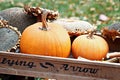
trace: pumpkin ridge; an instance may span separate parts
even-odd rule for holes
[[[56,37],[57,35],[55,32],[51,31],[54,35],[55,33],[55,41],[56,43],[57,41],[57,45],[54,45],[59,47],[55,47],[56,49],[56,56],[58,56],[57,52],[60,48],[61,50],[60,50],[61,54],[58,55],[61,57],[63,57],[63,54],[62,56],[60,55],[64,53],[62,52],[61,51],[62,51],[61,47],[61,41]],[[60,43],[58,44],[59,41]]]
[[[70,43],[70,38],[69,38],[69,41],[68,41],[68,37],[69,37],[68,33],[66,32],[66,34],[64,34],[60,32],[59,28],[58,31],[55,33],[58,34],[58,32],[60,32],[61,33],[61,38],[57,40],[61,43],[58,44],[61,46],[61,45],[65,47],[61,47],[61,53],[60,53],[62,57],[63,57],[64,54],[69,53],[70,54],[70,49],[69,52],[68,51],[66,51],[66,48],[68,48],[68,46],[70,47],[71,50],[71,43]],[[62,30],[63,29],[63,32],[65,32],[67,30],[61,27],[61,26],[58,26],[61,27],[60,29]],[[61,42],[61,40],[60,40],[61,38],[64,38],[63,41]],[[62,35],[67,35],[67,38],[63,36]],[[63,41],[65,41],[65,44],[62,43]],[[67,43],[66,40],[64,40],[64,39],[67,39]],[[69,55],[66,55],[68,57]],[[69,46],[68,44],[70,44]],[[58,35],[59,36],[59,35]],[[68,42],[69,42],[69,43]]]
[[[94,50],[94,52],[93,55],[91,55],[91,60],[93,60],[93,57],[92,56],[94,56],[95,55],[95,53],[97,54],[97,52],[100,52],[95,49],[98,48],[98,46],[96,47],[96,44],[98,44],[99,43],[99,41],[96,41],[97,40],[96,37],[94,35],[91,36],[95,38],[91,38],[92,42],[93,45],[92,45],[92,49],[91,52],[92,52],[92,50]],[[95,39],[95,43],[93,39]],[[90,43],[91,44],[91,43]],[[90,45],[91,46],[91,45]],[[92,54],[92,53],[91,54]]]
[[[50,33],[55,37],[50,39],[52,39],[52,44],[53,48],[51,48],[55,50],[53,53],[55,54],[52,56],[58,56],[57,53],[58,49],[57,51],[56,43],[55,43],[57,39],[56,40],[56,36],[54,32],[55,31],[50,30],[52,31]],[[49,35],[49,34],[48,33],[48,35]],[[51,45],[51,42],[50,43]]]

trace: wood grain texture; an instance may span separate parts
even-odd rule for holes
[[[95,61],[84,61],[71,58],[65,58],[55,57],[35,55],[29,55],[20,53],[16,53],[4,52],[0,51],[0,73],[3,74],[8,74],[24,76],[36,77],[53,78],[59,80],[80,80],[78,79],[86,80],[90,79],[91,80],[119,80],[120,78],[120,64],[114,63],[101,62]]]

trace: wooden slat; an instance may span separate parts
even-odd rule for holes
[[[120,64],[114,63],[110,63],[94,61],[85,61],[69,58],[63,58],[53,57],[45,56],[31,55],[19,53],[14,53],[4,52],[0,51],[0,73],[3,74],[8,74],[24,76],[36,77],[53,78],[59,80],[80,80],[78,79],[87,80],[96,80],[94,79],[101,80],[120,80]]]

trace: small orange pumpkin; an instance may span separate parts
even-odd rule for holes
[[[70,53],[71,45],[70,38],[67,32],[64,28],[57,24],[51,23],[46,22],[46,16],[49,14],[46,12],[47,11],[43,12],[42,17],[42,22],[38,22],[28,27],[23,31],[20,42],[20,48],[21,52],[31,54],[43,55],[48,56],[66,57],[68,57]]]
[[[107,52],[108,54],[109,48],[107,43],[102,37],[95,35],[94,36],[91,32],[90,35],[87,34],[79,36],[73,41],[72,46],[72,53],[75,58],[78,58],[79,56],[87,59],[94,60],[101,60],[106,57]]]

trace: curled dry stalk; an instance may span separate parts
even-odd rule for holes
[[[115,63],[120,63],[120,52],[112,52],[108,54],[107,53],[107,57],[106,55],[105,61]]]
[[[113,57],[115,58],[111,58],[107,60],[104,61],[108,62],[115,63],[120,63],[120,57]]]
[[[25,12],[29,15],[32,15],[37,17],[38,19],[37,18],[38,22],[40,21],[41,22],[42,21],[41,17],[44,11],[47,11],[48,13],[47,17],[45,18],[48,20],[53,20],[57,19],[57,18],[59,15],[58,11],[48,10],[50,9],[45,9],[38,7],[31,7],[27,5],[25,5],[24,8]]]

